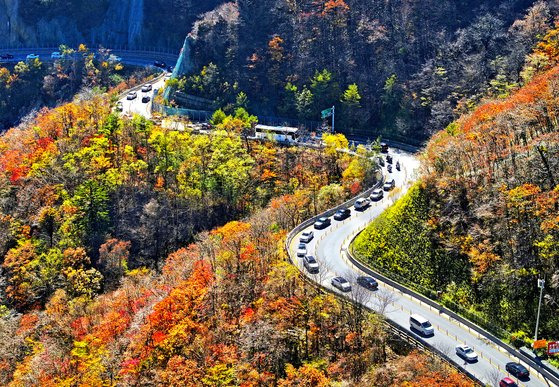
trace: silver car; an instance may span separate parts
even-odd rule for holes
[[[370,197],[372,201],[378,201],[382,199],[383,197],[383,190],[381,189],[376,189],[371,193]]]
[[[300,241],[302,243],[307,243],[311,241],[313,239],[314,235],[313,231],[311,230],[307,231],[305,231],[301,234]]]
[[[351,291],[351,287],[350,283],[344,278],[339,276],[337,277],[332,278],[331,283],[332,286],[343,292],[347,292]]]
[[[472,362],[478,360],[478,356],[474,351],[472,348],[467,345],[458,345],[460,346],[456,346],[456,354],[467,361],[471,361]]]

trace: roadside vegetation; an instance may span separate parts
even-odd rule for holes
[[[234,116],[215,113],[216,130],[208,135],[166,130],[140,117],[124,120],[113,113],[108,96],[96,95],[40,113],[32,122],[0,136],[0,253],[2,257],[0,288],[0,384],[5,385],[250,385],[302,385],[325,386],[338,382],[368,385],[371,380],[428,381],[432,385],[473,385],[462,375],[424,354],[418,353],[387,335],[380,316],[370,315],[304,283],[295,267],[287,263],[283,246],[287,232],[303,220],[347,198],[374,182],[375,166],[369,159],[336,151],[349,145],[342,135],[325,135],[323,148],[285,147],[269,142],[248,142],[241,134],[254,118],[239,108]],[[411,371],[403,364],[416,364]],[[356,153],[366,155],[361,146]]]
[[[535,70],[529,63],[525,69],[530,81],[506,98],[486,102],[433,137],[423,153],[421,181],[401,200],[369,226],[355,241],[354,248],[357,255],[373,266],[391,275],[401,276],[407,283],[444,304],[503,336],[506,330],[514,333],[507,338],[515,345],[530,345],[535,325],[539,295],[537,280],[541,278],[546,280],[541,311],[539,338],[556,339],[559,328],[559,178],[559,127],[557,123],[559,80],[557,29],[553,29],[543,38],[529,58],[540,58],[542,66]]]

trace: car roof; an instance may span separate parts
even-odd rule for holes
[[[428,322],[428,320],[424,317],[418,314],[412,314],[410,317],[415,319],[416,320],[421,323],[424,322]]]

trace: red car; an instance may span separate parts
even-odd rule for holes
[[[506,377],[502,379],[499,384],[499,387],[517,387],[517,385],[514,380],[508,377]]]

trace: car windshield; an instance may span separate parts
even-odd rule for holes
[[[309,236],[311,233],[307,231],[305,232],[303,232],[302,235],[305,236]]]
[[[302,249],[306,249],[306,245],[304,244],[299,244],[299,247],[297,248]]]
[[[464,353],[470,353],[474,352],[471,348],[467,347],[466,347],[464,348],[463,349]]]
[[[308,256],[307,259],[308,262],[311,263],[316,263],[316,261],[314,257],[312,256]]]
[[[324,222],[328,220],[326,219],[328,218],[323,217],[319,218],[320,223],[321,222]]]
[[[431,323],[427,321],[427,322],[422,323],[421,325],[426,328],[431,327]]]

